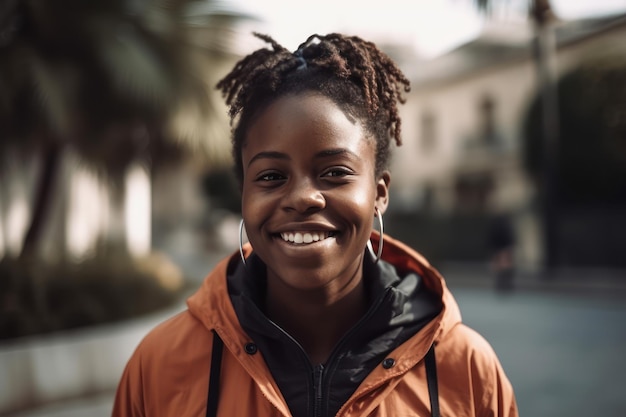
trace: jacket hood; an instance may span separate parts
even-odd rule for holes
[[[413,271],[422,277],[425,286],[440,297],[442,304],[442,310],[438,317],[434,320],[432,329],[433,333],[431,344],[438,342],[457,325],[461,323],[462,319],[458,305],[452,294],[449,290],[443,277],[428,261],[425,257],[413,249],[399,241],[385,234],[382,259],[392,264],[400,271]],[[372,235],[372,240],[378,243],[378,234],[374,232]]]

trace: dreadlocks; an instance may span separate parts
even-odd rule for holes
[[[279,44],[269,36],[255,33],[257,37],[270,44],[273,49],[259,49],[238,62],[232,71],[217,84],[230,108],[229,113],[233,129],[233,152],[237,174],[240,180],[243,172],[241,149],[247,131],[256,116],[278,98],[288,94],[296,94],[308,91],[318,92],[331,99],[346,112],[362,122],[364,129],[376,139],[376,175],[380,174],[388,165],[390,154],[390,139],[394,139],[397,145],[401,145],[401,120],[398,113],[397,102],[404,103],[402,92],[410,91],[410,83],[393,61],[373,44],[355,36],[346,36],[335,33],[322,36],[316,34],[311,36],[292,53]]]

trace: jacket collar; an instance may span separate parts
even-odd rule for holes
[[[399,275],[403,275],[408,271],[413,271],[422,278],[424,286],[439,297],[442,303],[442,310],[432,324],[432,341],[436,342],[455,326],[461,322],[461,314],[455,299],[447,288],[444,278],[440,274],[421,254],[399,241],[385,235],[382,259],[395,267]],[[228,296],[227,278],[228,272],[232,273],[241,261],[238,251],[218,263],[213,270],[206,278],[198,291],[188,299],[187,303],[190,313],[202,322],[208,330],[221,329],[230,331],[240,328],[235,310]],[[246,257],[250,256],[252,252],[251,244],[245,244],[243,250]],[[372,232],[372,240],[377,246],[379,237],[378,233]],[[237,337],[240,342],[245,343],[248,339],[245,334]],[[241,334],[241,331],[235,331],[234,334]]]

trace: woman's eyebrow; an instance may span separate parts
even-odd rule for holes
[[[314,156],[317,158],[322,158],[336,156],[340,155],[342,156],[346,156],[352,159],[359,159],[359,156],[357,154],[346,148],[335,148],[333,149],[329,149],[319,152]]]
[[[289,160],[290,158],[287,154],[279,152],[273,151],[263,151],[265,152],[261,152],[257,153],[254,157],[252,157],[248,163],[248,167],[255,161],[261,159],[272,159]]]

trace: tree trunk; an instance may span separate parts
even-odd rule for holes
[[[541,101],[543,151],[542,170],[543,186],[541,190],[541,205],[543,229],[544,251],[544,261],[543,266],[546,277],[551,277],[557,265],[558,249],[558,206],[559,202],[558,193],[558,145],[560,132],[559,125],[559,113],[558,94],[556,84],[557,75],[555,63],[556,55],[556,43],[553,22],[554,18],[548,1],[536,1],[534,10],[532,14],[535,26],[535,37],[534,46],[535,58]]]
[[[34,198],[33,210],[30,225],[25,236],[20,256],[21,258],[35,256],[39,247],[40,241],[51,206],[52,197],[52,193],[58,174],[62,147],[52,140],[44,146],[43,151],[42,165],[37,182]]]

